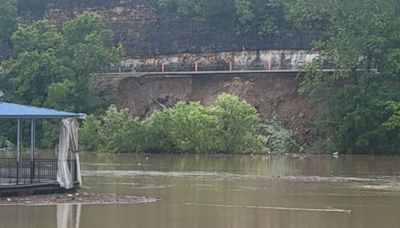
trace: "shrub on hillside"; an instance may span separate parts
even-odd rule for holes
[[[216,106],[211,107],[213,115],[215,115],[217,123],[216,128],[220,148],[220,151],[237,153],[246,151],[246,148],[253,148],[254,144],[258,144],[258,140],[254,141],[254,136],[256,129],[260,123],[261,120],[255,108],[245,101],[239,99],[235,96],[227,94],[221,94],[217,99]],[[258,152],[257,150],[252,152]]]
[[[149,150],[181,152],[194,152],[199,153],[210,152],[214,152],[218,150],[218,145],[216,145],[216,140],[218,137],[216,130],[217,120],[209,108],[204,107],[198,102],[190,102],[187,104],[184,102],[178,102],[174,107],[153,113],[144,123],[147,128],[148,137],[147,142]]]
[[[275,114],[272,119],[260,125],[260,131],[264,132],[265,135],[267,135],[267,147],[269,152],[276,153],[287,153],[298,152],[302,150],[301,146],[300,146],[292,136],[291,132],[280,124]]]
[[[115,105],[111,105],[108,109],[102,116],[98,117],[91,115],[88,116],[80,130],[80,141],[83,149],[92,150],[112,152],[129,152],[142,151],[143,147],[143,139],[144,135],[142,132],[143,127],[139,121],[134,117],[129,115],[127,109],[118,110]]]
[[[261,122],[256,109],[246,102],[228,94],[221,94],[214,105],[206,107],[197,102],[179,102],[173,107],[154,112],[145,120],[140,122],[137,118],[129,116],[126,109],[118,110],[113,104],[101,117],[88,116],[80,130],[82,144],[85,149],[112,152],[136,152],[183,153],[250,153],[267,151],[266,146],[272,146],[274,150],[281,147],[286,149],[292,146],[290,135],[277,125],[273,127],[267,126],[268,137],[255,134]],[[276,132],[283,133],[284,137]]]

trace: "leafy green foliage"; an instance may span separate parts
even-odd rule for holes
[[[179,18],[188,19],[195,19],[207,22],[210,25],[228,29],[230,28],[240,34],[253,33],[257,33],[261,35],[270,35],[279,33],[278,23],[284,21],[282,8],[280,4],[273,4],[272,1],[258,0],[199,0],[195,1],[189,0],[158,0],[158,7],[161,12],[175,15]]]
[[[16,29],[17,11],[17,4],[16,0],[0,0],[0,41],[3,41],[8,42],[11,35],[15,30]]]
[[[103,140],[100,135],[101,124],[102,124],[100,120],[95,116],[91,114],[90,114],[85,119],[83,127],[79,127],[79,142],[82,149],[85,150],[96,151],[101,149],[101,145],[103,144]]]
[[[267,146],[269,151],[275,153],[287,153],[298,152],[302,150],[299,144],[294,140],[290,131],[282,126],[277,119],[277,116],[274,115],[273,118],[265,123],[260,125],[260,131],[266,132],[267,138],[266,137],[267,142]]]
[[[60,129],[59,128],[59,124],[60,124],[58,120],[44,120],[42,121],[37,123],[36,128],[37,135],[39,136],[38,139],[39,142],[37,143],[39,147],[44,148],[48,148],[52,149],[56,148],[56,146],[58,142]],[[22,138],[26,140],[30,138],[29,137],[24,137]]]
[[[390,102],[387,102],[386,110],[391,112],[392,114],[388,120],[388,121],[383,124],[384,127],[390,130],[400,130],[400,102],[388,101]],[[400,133],[399,136],[400,138]]]
[[[106,45],[112,36],[111,30],[105,29],[98,14],[89,12],[65,22],[59,27],[54,26],[47,20],[39,20],[28,23],[21,23],[11,37],[11,41],[13,45],[13,57],[3,62],[5,73],[0,76],[0,85],[5,94],[8,101],[38,106],[43,106],[76,112],[93,112],[97,110],[99,103],[95,97],[91,96],[89,89],[89,77],[90,73],[98,72],[106,68],[112,63],[118,62],[122,51],[122,45],[110,49]],[[51,122],[45,122],[38,132],[50,132],[57,136],[56,129]],[[56,142],[56,138],[46,136],[46,140],[42,141],[43,145],[52,147]]]
[[[102,124],[103,124],[100,133],[100,137],[103,141],[105,146],[104,149],[108,151],[115,152],[120,152],[137,151],[141,149],[140,145],[142,144],[143,140],[142,127],[136,118],[129,116],[126,109],[120,110],[118,111],[116,107],[112,105],[101,118]]]
[[[46,105],[50,107],[59,108],[66,107],[70,111],[86,112],[91,111],[91,98],[88,88],[88,77],[90,73],[96,72],[106,67],[111,63],[117,61],[120,55],[121,47],[110,49],[106,47],[105,43],[112,35],[110,31],[103,28],[100,16],[94,13],[85,13],[63,24],[62,29],[58,29],[45,20],[36,21],[30,24],[20,24],[17,31],[12,35],[12,42],[14,46],[15,57],[8,60],[5,64],[5,75],[0,80],[10,100],[33,105],[42,106]]]
[[[215,106],[213,112],[216,117],[217,121],[217,133],[220,137],[221,151],[238,152],[245,151],[246,146],[252,147],[249,145],[249,139],[253,138],[254,133],[261,120],[258,115],[256,109],[246,102],[238,99],[238,97],[227,94],[221,94],[218,98]]]
[[[148,131],[152,136],[148,138],[149,145],[151,150],[164,151],[196,152],[201,153],[211,151],[215,151],[217,147],[215,126],[217,123],[216,117],[212,115],[211,110],[203,106],[198,102],[191,102],[187,104],[184,102],[178,102],[174,107],[157,112],[154,113],[145,121]]]
[[[164,110],[160,112],[153,113],[145,123],[150,131],[150,135],[155,135],[154,139],[159,138],[158,142],[155,141],[153,145],[155,150],[168,150],[186,152],[221,152],[240,153],[248,151],[253,151],[255,145],[260,141],[254,141],[254,134],[260,120],[254,107],[232,95],[223,94],[218,97],[215,106],[205,107],[196,102],[191,102],[187,104],[183,102],[179,102],[172,108]]]
[[[81,144],[85,150],[95,150],[113,152],[128,152],[141,151],[144,140],[143,127],[137,119],[129,115],[126,109],[119,110],[112,104],[105,113],[98,118],[92,115],[89,115],[80,131]]]
[[[330,23],[332,16],[331,16],[333,9],[332,5],[333,1],[327,0],[274,0],[275,4],[279,4],[284,5],[285,9],[284,17],[290,22],[297,28],[303,31],[310,32],[315,33],[313,32],[319,33],[322,31],[326,31]]]
[[[62,110],[74,110],[76,109],[74,100],[69,99],[73,97],[78,93],[76,83],[68,79],[65,79],[65,80],[61,82],[57,82],[49,84],[47,88],[48,92],[47,93],[48,97],[45,103],[45,106],[51,107]]]
[[[216,105],[205,107],[197,102],[178,102],[174,107],[154,112],[145,120],[141,122],[127,114],[127,110],[117,110],[113,105],[101,117],[88,116],[80,130],[80,141],[86,149],[111,152],[136,152],[140,151],[153,152],[188,153],[227,153],[266,152],[267,136],[255,134],[260,123],[260,119],[254,107],[232,95],[223,94],[218,97]],[[268,146],[274,145],[270,150],[275,151],[282,148],[286,151],[293,151],[295,143],[284,129],[275,122],[270,138]]]
[[[325,114],[323,118],[325,125],[332,129],[333,142],[334,149],[341,152],[352,153],[385,153],[396,152],[396,147],[400,146],[399,142],[394,133],[381,125],[389,118],[389,114],[385,108],[384,101],[390,98],[388,94],[378,94],[372,91],[364,91],[356,85],[346,85],[343,89],[339,90],[335,95],[329,97],[327,105],[331,106],[331,112]]]
[[[320,127],[332,143],[329,147],[333,150],[344,153],[383,153],[398,152],[399,143],[398,136],[394,129],[389,127],[391,123],[390,111],[395,112],[391,105],[387,108],[387,101],[396,101],[400,100],[399,61],[398,41],[400,37],[399,25],[400,21],[400,5],[398,1],[388,0],[368,0],[342,1],[324,0],[316,3],[312,0],[299,1],[300,6],[292,5],[293,15],[309,12],[304,20],[312,18],[327,20],[323,24],[328,27],[323,31],[326,38],[314,43],[315,49],[321,53],[321,58],[306,66],[305,79],[300,88],[300,92],[307,92],[319,101],[324,111],[321,116]],[[334,70],[330,72],[323,72],[323,62],[329,62]],[[323,10],[329,5],[329,13]]]
[[[240,23],[239,29],[241,30],[241,33],[246,33],[250,31],[251,31],[251,26],[250,24],[251,22],[255,17],[251,9],[251,2],[247,0],[235,0],[234,3],[235,7],[237,11],[238,19]]]

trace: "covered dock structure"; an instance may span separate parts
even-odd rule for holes
[[[80,168],[78,150],[78,141],[77,134],[78,126],[77,119],[84,119],[87,115],[80,113],[74,113],[45,108],[9,103],[0,101],[0,119],[16,123],[16,142],[15,149],[10,152],[4,153],[0,153],[0,197],[4,196],[62,192],[68,191],[72,191],[81,186],[82,182],[80,175]],[[52,158],[37,158],[35,146],[36,140],[36,122],[40,120],[49,120],[52,119],[60,120],[60,134],[57,155]],[[30,125],[30,144],[28,153],[22,153],[23,146],[22,144],[23,126]]]

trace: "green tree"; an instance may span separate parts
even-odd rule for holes
[[[284,13],[284,17],[298,29],[304,31],[314,33],[320,33],[329,30],[329,26],[333,18],[333,14],[336,12],[336,8],[334,7],[336,2],[332,0],[273,0],[275,4],[281,5],[285,8]]]
[[[100,139],[103,139],[104,145],[103,151],[104,150],[111,152],[128,152],[143,151],[143,146],[144,134],[142,134],[142,127],[139,121],[134,117],[128,115],[128,110],[124,109],[118,110],[113,104],[105,113],[101,118],[102,126],[100,133]]]
[[[104,145],[104,140],[105,139],[101,138],[100,132],[101,126],[101,122],[98,117],[95,116],[91,114],[86,117],[86,118],[83,123],[83,124],[84,125],[79,128],[79,145],[82,150],[95,151],[99,151],[102,149],[102,145]]]
[[[174,15],[179,19],[193,19],[202,21],[214,27],[233,30],[240,34],[253,33],[261,35],[270,35],[279,33],[279,29],[278,24],[284,24],[284,18],[281,4],[277,4],[268,0],[213,0],[158,0],[158,6],[161,12]]]
[[[255,16],[252,11],[251,6],[251,1],[249,0],[235,0],[234,3],[237,13],[240,26],[238,26],[238,31],[241,33],[246,33],[250,32],[252,28],[251,26],[251,22],[255,17]]]
[[[15,30],[16,29],[17,19],[17,1],[15,0],[0,0],[0,41],[8,42],[11,35]]]
[[[174,107],[161,111],[153,113],[148,120],[144,121],[148,127],[149,131],[148,145],[150,145],[150,149],[159,150],[186,152],[195,152],[199,153],[210,152],[215,152],[219,151],[216,139],[218,138],[216,128],[217,120],[209,108],[204,107],[198,102],[191,102],[187,104],[184,102],[178,102]]]
[[[255,108],[248,103],[242,100],[240,100],[235,96],[227,94],[221,94],[217,99],[217,101],[213,111],[217,118],[218,133],[221,146],[221,151],[236,153],[246,151],[246,146],[250,146],[248,140],[252,139],[257,128],[261,121]]]
[[[196,152],[200,153],[207,152],[239,153],[252,152],[261,152],[265,150],[264,137],[256,137],[256,129],[260,123],[260,119],[255,108],[246,102],[241,100],[235,96],[227,94],[221,94],[218,98],[215,105],[209,107],[205,107],[196,102],[191,102],[187,104],[183,102],[178,102],[174,107],[153,113],[145,122],[148,130],[147,135],[149,136],[148,141],[149,149],[164,152]]]
[[[121,44],[117,44],[117,46],[110,48],[107,47],[107,43],[111,43],[113,33],[108,29],[105,28],[99,15],[92,12],[87,12],[63,24],[62,33],[66,38],[68,46],[65,49],[66,56],[64,58],[67,66],[73,70],[74,74],[72,80],[76,83],[75,106],[75,111],[85,112],[92,111],[96,108],[94,105],[95,104],[94,97],[90,95],[89,86],[89,76],[91,73],[103,71],[109,67],[111,63],[117,64],[122,55],[123,48]]]
[[[235,0],[234,3],[236,11],[236,17],[239,23],[236,29],[239,34],[254,33],[261,35],[273,35],[281,33],[282,31],[286,29],[286,20],[283,15],[284,14],[282,5],[279,1],[279,4],[274,2],[273,0]],[[288,34],[290,32],[284,31]]]
[[[399,142],[395,132],[383,127],[383,123],[391,116],[385,105],[389,100],[398,101],[400,97],[397,57],[398,41],[400,37],[400,2],[392,0],[369,0],[339,1],[327,0],[321,1],[317,4],[309,4],[314,0],[302,0],[302,6],[307,8],[292,8],[294,14],[300,14],[299,10],[306,11],[311,15],[325,14],[324,9],[329,6],[329,16],[324,24],[328,27],[322,31],[325,38],[314,43],[315,49],[320,52],[321,58],[306,67],[305,79],[300,90],[309,93],[319,101],[325,111],[322,114],[320,122],[324,134],[332,140],[331,149],[344,153],[379,153],[396,152]],[[334,72],[327,73],[322,71],[325,62],[329,62]]]
[[[21,24],[12,37],[15,56],[5,63],[5,74],[0,83],[8,89],[7,93],[11,100],[33,105],[41,106],[46,105],[56,108],[61,108],[65,102],[69,111],[86,112],[93,110],[91,97],[89,93],[88,84],[89,73],[100,71],[119,59],[122,47],[107,48],[106,43],[111,37],[111,32],[103,27],[100,16],[94,13],[85,13],[63,24],[62,29],[58,29],[46,20],[41,20],[28,24]]]
[[[60,27],[56,27],[47,20],[40,20],[27,23],[19,24],[11,39],[13,46],[13,57],[4,62],[5,74],[0,75],[0,85],[7,95],[7,100],[20,103],[61,109],[69,111],[90,113],[97,109],[99,102],[89,92],[89,73],[99,72],[106,68],[112,63],[118,62],[122,51],[121,45],[111,48],[106,46],[113,34],[103,26],[99,15],[89,12],[78,16],[64,23]],[[47,137],[43,142],[47,147],[56,143],[56,134],[52,137]],[[46,122],[43,126],[44,132],[52,132],[53,127],[51,123]]]
[[[143,123],[145,128],[146,135],[145,139],[146,149],[153,152],[159,152],[163,153],[174,152],[176,147],[176,141],[172,135],[173,134],[169,134],[170,130],[173,129],[174,125],[171,121],[171,113],[167,110],[156,111],[151,114]]]
[[[69,79],[66,79],[61,82],[56,82],[52,83],[47,86],[47,98],[45,104],[45,106],[52,107],[58,109],[60,109],[70,111],[76,110],[76,101],[70,98],[76,97],[75,96],[80,93],[77,90],[78,87],[75,82],[74,82]]]
[[[260,131],[265,131],[265,133],[263,132],[266,136],[266,141],[267,147],[270,152],[277,153],[286,153],[299,152],[303,150],[294,139],[291,132],[288,129],[284,128],[278,120],[275,114],[272,119],[260,125]]]
[[[384,123],[384,127],[385,127],[390,130],[400,130],[400,102],[389,101],[387,104],[386,109],[391,112],[391,115],[387,122]],[[400,137],[400,134],[397,135]]]
[[[64,54],[62,50],[66,45],[66,40],[54,28],[47,20],[43,20],[34,22],[28,25],[24,24],[19,25],[18,30],[12,35],[12,41],[14,48],[15,57],[5,62],[5,75],[1,82],[7,90],[7,94],[10,100],[39,106],[43,106],[47,96],[47,86],[61,78],[68,78],[72,76],[72,70],[65,66],[64,62],[61,57]]]
[[[84,149],[90,150],[119,153],[120,152],[133,152],[144,151],[145,140],[144,142],[145,133],[142,124],[134,117],[129,115],[127,109],[118,110],[115,105],[111,105],[102,116],[96,117],[93,115],[89,115],[80,129],[80,142]]]
[[[256,131],[260,120],[254,107],[232,95],[224,94],[219,96],[217,103],[213,106],[205,107],[198,102],[179,102],[173,107],[154,112],[145,120],[141,122],[134,117],[129,115],[126,109],[119,110],[113,105],[100,117],[89,115],[80,130],[81,140],[87,149],[110,152],[143,152],[178,153],[244,153],[248,152],[257,153],[266,151],[267,140],[265,136],[257,135]]]

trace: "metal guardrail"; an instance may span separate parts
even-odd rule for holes
[[[23,185],[37,183],[49,183],[56,182],[57,178],[57,173],[58,159],[36,159],[32,162],[28,159],[22,159],[18,164],[15,158],[0,158],[0,185]],[[68,165],[73,175],[73,181],[77,180],[76,175],[76,169],[75,160],[68,160]]]

